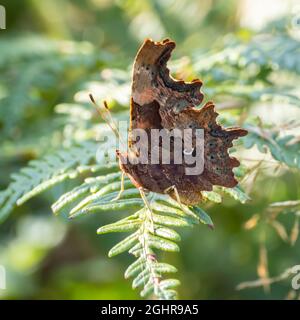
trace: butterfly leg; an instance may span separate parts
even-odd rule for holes
[[[179,205],[183,212],[184,211],[185,213],[185,209],[181,201],[178,191],[176,187],[176,185],[172,185],[174,186],[171,186],[164,190],[164,193],[168,194],[170,191],[174,192],[175,197],[177,202],[178,202]]]
[[[151,228],[153,233],[153,235],[155,231],[153,217],[153,212],[151,208],[150,204],[147,198],[143,188],[141,187],[139,187],[140,194],[143,200],[145,205],[147,208],[150,215],[149,217],[151,225]]]
[[[125,176],[124,172],[122,172],[121,179],[121,185],[120,190],[117,196],[111,200],[111,202],[119,200],[121,196],[124,191],[124,176]]]

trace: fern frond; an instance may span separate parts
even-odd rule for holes
[[[220,188],[223,192],[223,193],[227,194],[236,200],[243,204],[244,204],[252,199],[243,191],[243,190],[240,185],[235,186],[237,187],[232,188],[220,187]]]
[[[39,160],[34,160],[30,162],[26,168],[21,169],[19,173],[12,175],[12,181],[6,190],[2,191],[0,194],[0,221],[5,220],[16,204],[21,205],[33,197],[50,188],[68,179],[73,179],[85,172],[91,172],[100,170],[101,167],[95,163],[95,159],[96,151],[98,146],[96,142],[85,142],[73,146],[66,150],[60,150]]]
[[[240,185],[237,185],[237,186],[233,188],[219,187],[214,187],[214,191],[202,191],[202,194],[205,200],[208,200],[215,203],[221,203],[222,201],[222,195],[220,194],[226,194],[230,196],[241,203],[244,204],[250,200],[252,199],[243,191],[243,190]]]
[[[66,207],[66,206],[90,193],[90,196],[84,199],[91,199],[95,193],[96,194],[99,189],[104,186],[115,180],[120,179],[122,173],[118,172],[114,173],[108,174],[104,176],[92,177],[86,178],[83,184],[64,194],[52,205],[52,211],[57,214]]]
[[[140,209],[133,214],[115,222],[102,226],[97,231],[98,235],[116,232],[128,232],[132,233],[115,245],[107,254],[111,257],[127,252],[137,258],[125,271],[125,278],[133,278],[132,287],[136,288],[141,287],[141,297],[148,297],[152,296],[159,299],[175,299],[177,294],[174,288],[179,285],[179,281],[175,279],[164,279],[164,274],[177,272],[176,268],[169,264],[158,262],[157,251],[172,252],[179,252],[178,243],[181,239],[179,234],[171,227],[190,227],[201,222],[213,228],[213,223],[210,217],[199,207],[190,207],[182,206],[168,196],[159,194],[149,193],[147,197],[150,208],[146,207],[138,191],[129,180],[125,180],[125,189],[120,199],[114,201],[120,188],[121,178],[120,173],[114,173],[104,176],[86,179],[84,183],[60,198],[52,207],[56,214],[67,205],[71,206],[69,218],[74,218],[82,215],[100,212],[123,211],[136,207]]]
[[[281,128],[263,129],[259,128],[252,125],[247,125],[245,126],[249,133],[243,141],[246,148],[250,148],[254,145],[256,145],[259,151],[263,153],[269,151],[274,159],[280,162],[285,164],[289,167],[300,168],[300,159],[299,136],[289,135],[282,136]]]

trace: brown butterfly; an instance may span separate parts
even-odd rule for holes
[[[239,166],[239,161],[235,158],[229,156],[228,150],[232,145],[232,141],[247,134],[246,130],[239,128],[223,128],[216,121],[217,115],[213,102],[208,102],[200,109],[195,108],[203,101],[203,94],[199,91],[203,83],[198,79],[188,82],[173,79],[170,75],[167,63],[176,44],[168,39],[161,42],[155,42],[147,38],[139,50],[135,59],[133,70],[132,88],[130,108],[130,133],[135,129],[144,129],[147,133],[150,142],[151,129],[175,129],[183,130],[188,128],[204,130],[204,169],[202,173],[197,175],[186,175],[187,163],[174,164],[174,151],[171,151],[170,164],[150,164],[135,163],[131,160],[139,154],[136,147],[137,141],[129,135],[128,143],[129,153],[123,153],[117,151],[121,169],[131,180],[137,188],[159,193],[166,193],[181,203],[188,205],[194,205],[200,202],[202,198],[201,191],[211,191],[214,185],[232,188],[237,184],[232,168]],[[195,139],[193,135],[193,145]]]

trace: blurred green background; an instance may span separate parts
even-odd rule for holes
[[[135,53],[145,37],[160,40],[167,37],[176,41],[177,45],[170,68],[176,76],[186,79],[198,77],[203,80],[203,91],[208,99],[214,99],[225,123],[249,121],[251,125],[272,134],[275,129],[293,136],[293,150],[277,141],[280,148],[272,151],[272,143],[262,134],[262,140],[252,136],[248,138],[249,149],[241,151],[245,173],[241,184],[252,200],[244,205],[226,196],[221,204],[206,204],[206,209],[215,223],[215,231],[202,226],[180,231],[182,236],[180,254],[163,254],[161,260],[169,261],[179,269],[178,277],[182,283],[178,297],[188,299],[281,299],[298,295],[291,288],[290,279],[276,283],[270,287],[236,290],[236,286],[242,282],[281,274],[286,269],[300,263],[299,241],[289,239],[297,236],[298,206],[292,208],[271,224],[264,220],[268,206],[273,202],[297,200],[300,194],[299,128],[295,122],[300,119],[299,98],[300,50],[300,10],[298,1],[170,0],[72,0],[11,0],[0,2],[6,9],[7,29],[0,32],[0,188],[5,189],[10,181],[10,175],[25,166],[27,162],[61,146],[69,146],[72,140],[93,139],[99,121],[87,101],[87,91],[94,91],[99,98],[108,97],[115,112],[128,116],[130,73]],[[96,230],[100,225],[116,220],[109,214],[99,214],[73,221],[52,215],[50,205],[63,193],[80,182],[73,181],[61,184],[15,209],[12,214],[0,227],[0,264],[7,268],[7,290],[0,290],[0,297],[9,299],[137,299],[139,295],[123,277],[123,272],[132,259],[126,254],[109,259],[106,252],[123,236],[115,235],[96,236]],[[286,152],[292,152],[291,158],[285,158]],[[250,138],[256,140],[252,148]]]

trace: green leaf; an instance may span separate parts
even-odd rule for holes
[[[211,201],[216,203],[220,203],[222,202],[222,198],[220,194],[214,191],[203,191],[201,192],[204,198]]]
[[[99,228],[98,227],[97,234],[106,234],[112,232],[125,232],[132,231],[140,227],[141,223],[141,220],[130,220],[128,221],[118,222],[106,225]]]
[[[160,203],[155,201],[156,202],[151,202],[151,207],[155,212],[168,214],[176,216],[181,216],[179,217],[186,216],[186,215],[181,209],[172,207],[170,206],[164,205]]]
[[[177,292],[174,290],[164,290],[163,293],[162,297],[166,300],[172,300],[176,299],[177,295]]]
[[[175,231],[169,228],[163,227],[156,227],[154,231],[154,234],[159,236],[170,240],[177,241],[179,242],[181,239],[180,235]]]
[[[246,124],[245,127],[250,133],[243,139],[245,148],[250,148],[255,144],[260,152],[265,153],[269,150],[273,158],[278,161],[285,164],[290,167],[300,168],[300,151],[299,144],[297,136],[291,135],[286,135],[282,136],[282,131],[280,127],[264,128],[259,127],[252,124]]]
[[[140,233],[136,232],[127,237],[117,244],[109,251],[108,256],[111,257],[115,256],[128,250],[134,246],[138,240],[139,234]]]
[[[48,155],[39,160],[30,161],[27,167],[21,170],[18,174],[12,174],[12,181],[5,192],[1,192],[2,196],[0,196],[0,221],[4,221],[16,205],[20,205],[27,201],[31,198],[52,187],[68,179],[75,179],[80,173],[82,166],[88,165],[86,170],[93,170],[95,162],[91,166],[90,163],[95,160],[96,151],[99,145],[96,143],[91,141],[87,141],[80,144],[74,145],[68,149],[64,150],[64,149],[56,151],[52,155]]]
[[[240,201],[243,204],[251,200],[249,196],[240,188],[242,187],[237,186],[233,188],[227,188],[223,187],[222,190],[227,194],[231,196],[236,200]]]
[[[153,221],[158,224],[167,226],[184,227],[190,227],[194,225],[195,223],[195,222],[183,217],[179,218],[172,217],[170,216],[166,216],[155,214],[153,217]]]
[[[137,275],[137,277],[133,280],[132,284],[132,288],[134,289],[142,285],[146,285],[146,284],[149,280],[151,275],[149,270],[147,268]]]
[[[283,209],[292,208],[290,209],[300,206],[300,200],[289,200],[291,201],[274,202],[269,205],[269,207],[274,208]]]
[[[153,283],[148,281],[148,282],[144,287],[140,294],[141,294],[142,297],[148,297],[153,294],[154,294],[155,287]]]
[[[129,251],[129,254],[131,254],[135,256],[135,257],[139,257],[143,255],[145,253],[143,249],[143,246],[141,242],[139,242],[133,246]],[[147,253],[151,252],[150,251],[149,247],[148,249],[147,247]]]
[[[172,289],[180,285],[180,281],[176,279],[169,279],[165,280],[162,280],[160,283],[160,287],[164,290],[168,289]]]
[[[148,244],[150,247],[165,251],[170,252],[176,252],[180,251],[179,246],[175,243],[169,240],[153,235],[149,235],[148,238]]]
[[[77,212],[71,213],[69,217],[69,218],[73,219],[73,218],[88,214],[90,213],[101,212],[118,211],[127,210],[131,208],[135,208],[142,207],[144,203],[142,199],[125,199],[123,200],[119,200],[111,202],[112,201],[100,202],[98,203],[100,204],[95,204],[87,206]]]
[[[139,191],[135,188],[131,188],[133,189],[128,189],[123,192],[121,197],[117,200],[116,200],[119,194],[119,190],[118,192],[112,192],[108,194],[103,194],[102,195],[101,190],[89,196],[88,196],[81,201],[71,210],[70,215],[72,215],[76,213],[77,212],[81,212],[87,209],[98,206],[102,204],[112,203],[119,204],[127,201],[124,199],[134,198],[140,195]],[[139,202],[141,199],[137,198],[139,199],[134,199]]]
[[[140,257],[130,265],[129,266],[126,270],[124,275],[126,279],[131,278],[129,277],[134,277],[144,269],[145,269],[146,265],[145,259],[142,257]]]
[[[111,181],[118,179],[120,179],[121,175],[120,172],[118,172],[114,173],[108,174],[104,176],[100,176],[95,178],[91,178],[85,179],[85,182],[81,185],[68,192],[63,195],[52,205],[52,209],[55,214],[59,213],[65,206],[70,204],[77,200],[83,195],[87,193],[93,189],[98,189],[101,185],[105,185]]]
[[[208,225],[209,227],[213,229],[214,227],[214,225],[209,215],[202,209],[200,207],[195,206],[191,208],[193,209],[192,210],[196,212],[197,213],[199,217],[201,222],[204,224]]]
[[[176,273],[178,270],[173,266],[167,263],[156,263],[152,266],[158,274],[165,273]]]

